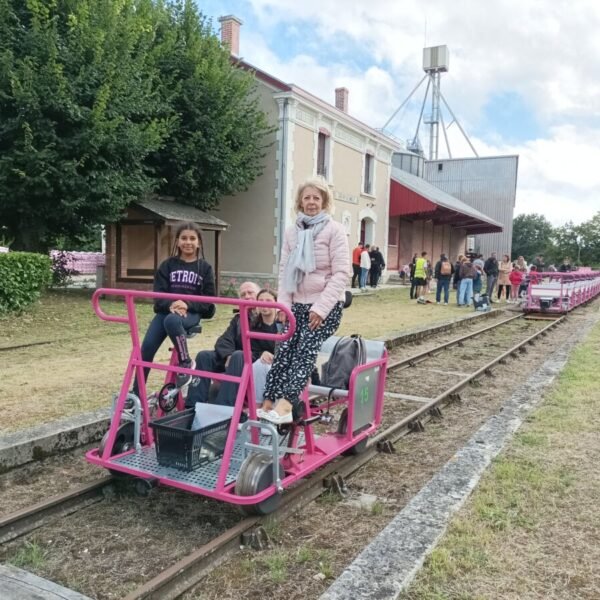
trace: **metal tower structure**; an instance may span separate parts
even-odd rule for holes
[[[438,160],[440,125],[443,134],[448,156],[452,159],[452,155],[446,130],[455,122],[475,156],[479,156],[473,145],[441,92],[441,74],[448,71],[449,61],[449,53],[447,45],[438,46],[423,48],[423,68],[425,75],[391,116],[381,130],[384,131],[421,85],[427,79],[427,84],[420,112],[414,137],[407,141],[407,150],[423,156],[424,152],[419,136],[420,127],[422,122],[430,126],[429,145],[429,160]],[[441,100],[452,117],[450,123],[446,127],[443,117],[440,100]],[[430,90],[431,88],[431,113],[424,120],[423,116]]]

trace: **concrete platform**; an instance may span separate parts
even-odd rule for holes
[[[79,593],[44,579],[11,565],[0,565],[0,599],[5,600],[92,600],[92,599]]]
[[[20,465],[91,443],[100,439],[108,427],[110,410],[106,408],[88,412],[51,422],[28,429],[7,433],[0,435],[0,473]]]
[[[356,558],[322,596],[319,600],[396,600],[401,592],[405,591],[423,564],[426,557],[435,547],[444,534],[451,519],[468,498],[492,460],[510,440],[528,414],[541,400],[544,392],[563,368],[573,347],[583,339],[600,319],[600,314],[595,313],[582,322],[581,327],[517,390],[503,407],[481,427],[469,441]]]

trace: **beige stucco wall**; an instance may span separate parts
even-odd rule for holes
[[[268,114],[271,123],[279,128],[270,138],[271,145],[264,160],[265,171],[247,191],[232,197],[223,198],[215,215],[230,224],[230,230],[222,235],[222,272],[268,275],[276,273],[280,226],[278,211],[278,197],[283,192],[283,217],[285,225],[292,223],[295,217],[293,207],[296,190],[300,183],[316,175],[318,130],[323,127],[331,133],[328,171],[328,181],[334,197],[334,218],[347,226],[350,247],[354,246],[359,237],[361,219],[373,220],[374,224],[369,230],[368,241],[377,244],[385,255],[387,247],[390,166],[377,155],[378,145],[364,130],[356,129],[347,123],[342,127],[346,142],[342,142],[334,121],[338,118],[316,109],[308,102],[296,98],[288,93],[278,93],[259,81],[258,90],[261,106]],[[368,149],[375,157],[375,186],[373,195],[362,194],[365,153]],[[277,97],[281,103],[288,102],[285,159],[285,172],[281,171],[280,147],[282,134]]]
[[[307,180],[315,177],[315,163],[314,159],[315,151],[315,136],[314,132],[296,123],[293,127],[292,137],[293,141],[292,166],[292,178],[290,182],[289,189],[290,200],[288,204],[290,212],[295,219],[293,208],[298,187],[302,183]]]
[[[263,162],[265,166],[263,174],[255,180],[248,190],[222,199],[218,209],[213,212],[218,217],[230,224],[229,230],[222,234],[222,271],[252,273],[270,273],[273,269],[276,219],[275,215],[276,199],[276,187],[277,153],[276,134],[272,133],[267,139],[269,146]],[[274,125],[278,123],[279,111],[277,103],[273,98],[273,90],[259,82],[258,92],[261,108],[266,112],[270,123]]]

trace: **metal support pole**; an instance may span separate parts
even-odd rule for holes
[[[414,88],[407,97],[396,110],[384,125],[383,124],[382,130],[385,130],[387,126],[388,126],[398,113],[406,104],[427,77],[425,74],[421,80]]]

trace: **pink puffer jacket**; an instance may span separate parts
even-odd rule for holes
[[[297,231],[295,223],[286,230],[280,261],[278,301],[290,307],[292,303],[312,304],[311,310],[325,319],[337,302],[345,300],[344,294],[350,274],[350,254],[347,237],[343,225],[331,219],[319,233],[314,241],[315,271],[306,275],[298,287],[298,291],[292,294],[285,292],[283,288],[283,274],[289,256],[297,241]]]

